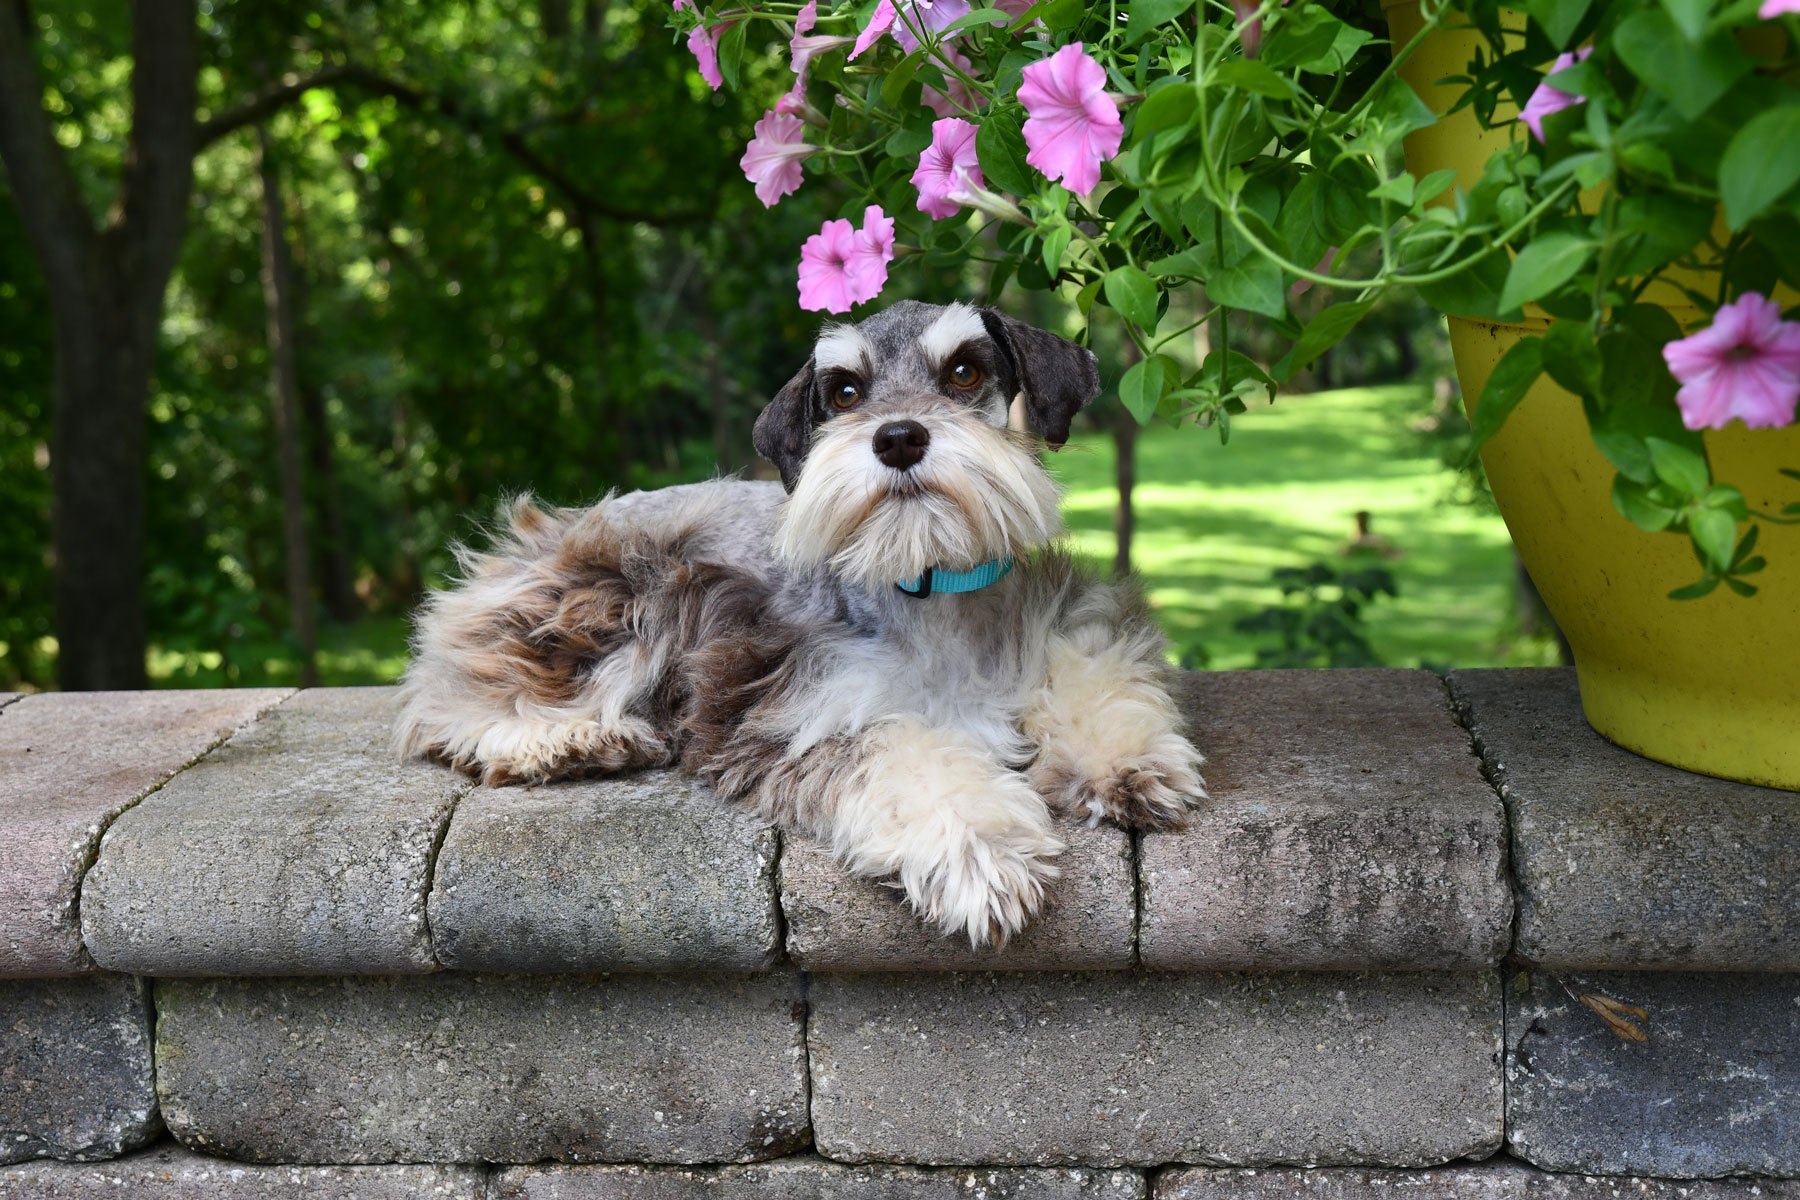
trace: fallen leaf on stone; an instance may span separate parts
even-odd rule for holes
[[[1648,1015],[1647,1010],[1600,994],[1582,992],[1574,994],[1576,999],[1599,1016],[1608,1027],[1620,1040],[1633,1043],[1647,1043],[1647,1033],[1640,1026],[1626,1017],[1634,1017],[1639,1021],[1647,1021]]]

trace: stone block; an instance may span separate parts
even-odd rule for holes
[[[158,1089],[168,1127],[190,1148],[255,1162],[312,1163],[538,1161],[740,1162],[787,1154],[805,1144],[808,1127],[802,986],[794,975],[679,977],[492,976],[447,974],[322,980],[162,980],[156,984]]]
[[[70,978],[0,981],[0,1164],[41,1157],[82,1160],[111,1158],[154,1139],[162,1129],[154,1092],[149,999],[142,982],[128,977],[95,974]]]
[[[22,698],[21,693],[9,692],[0,692],[0,709],[3,709],[13,703]]]
[[[1180,698],[1195,722],[1194,738],[1210,759],[1205,770],[1211,796],[1185,831],[1145,835],[1140,842],[1140,959],[1148,967],[1176,969],[1476,969],[1494,964],[1506,947],[1513,904],[1506,877],[1506,825],[1499,799],[1485,781],[1439,678],[1422,670],[1222,671],[1186,676]]]
[[[1692,1178],[1750,1175],[1800,1178],[1800,975],[1572,972],[1537,968],[1512,976],[1507,987],[1507,1134],[1512,1153],[1547,1170]]]
[[[1504,1157],[1483,1162],[1420,1170],[1321,1168],[1246,1169],[1179,1168],[1157,1174],[1151,1200],[1795,1200],[1800,1197],[1800,1184],[1775,1180],[1741,1180],[1693,1183],[1660,1179],[1551,1174]]]
[[[485,1171],[479,1167],[427,1165],[336,1166],[253,1166],[202,1156],[175,1146],[164,1146],[104,1164],[90,1165],[34,1163],[0,1170],[0,1200],[238,1200],[487,1200]]]
[[[105,829],[121,812],[289,693],[260,689],[99,693],[46,693],[17,700],[0,713],[0,978],[59,976],[91,971],[94,965],[82,945],[78,914],[80,887]]]
[[[447,967],[487,971],[730,971],[763,969],[780,953],[774,877],[779,837],[769,825],[721,800],[691,778],[671,772],[648,772],[605,780],[530,788],[479,788],[460,801],[438,857],[430,904],[430,924],[438,959]]]
[[[1455,671],[1450,680],[1490,771],[1502,787],[1512,824],[1512,855],[1519,896],[1516,954],[1544,966],[1586,969],[1800,972],[1800,795],[1699,776],[1644,759],[1607,742],[1583,720],[1573,670]]]
[[[389,747],[398,693],[387,688],[334,688],[303,691],[114,823],[82,888],[82,933],[97,962],[111,969],[152,976],[400,973],[436,970],[426,913],[433,855],[456,800],[471,784],[439,765],[397,759]]]
[[[818,971],[1120,969],[1132,966],[1136,900],[1130,838],[1121,828],[1064,825],[1059,830],[1070,846],[1059,860],[1063,873],[1051,886],[1049,906],[1003,949],[973,949],[964,937],[945,938],[921,923],[899,891],[885,882],[856,877],[837,864],[820,844],[797,834],[783,840],[780,901],[786,919],[788,953],[798,965]]]
[[[814,1138],[821,1153],[837,1160],[1022,1165],[1155,1165],[1171,1162],[1426,1165],[1491,1151],[1501,1141],[1500,997],[1492,974],[1160,974],[1134,972],[814,976],[808,1037],[812,1069]]]
[[[937,1169],[888,1165],[844,1165],[807,1155],[754,1165],[699,1168],[639,1166],[512,1167],[498,1172],[493,1179],[491,1200],[1144,1200],[1147,1185],[1142,1174],[1126,1170],[1017,1168]]]

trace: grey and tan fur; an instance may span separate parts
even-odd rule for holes
[[[1089,351],[988,310],[907,302],[821,334],[812,357],[757,420],[755,446],[780,469],[783,484],[726,480],[609,497],[589,509],[544,510],[523,499],[510,506],[507,530],[487,552],[463,551],[463,581],[431,598],[420,614],[397,739],[404,753],[435,757],[497,785],[679,763],[769,819],[819,838],[855,873],[896,880],[922,918],[977,945],[1003,942],[1042,908],[1064,846],[1056,818],[1109,819],[1133,828],[1176,827],[1204,793],[1197,754],[1165,689],[1163,643],[1135,589],[1088,579],[1050,542],[1060,530],[1057,489],[1038,458],[1042,442],[1008,427],[1009,405],[1017,393],[1043,441],[1063,443],[1074,415],[1099,389]],[[1018,558],[1012,572],[982,591],[914,598],[895,586],[931,567],[960,571],[1005,555]]]

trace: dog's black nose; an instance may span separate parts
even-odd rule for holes
[[[873,439],[873,450],[877,458],[885,465],[898,470],[907,470],[923,459],[930,440],[929,432],[918,421],[900,420],[884,424],[876,432]]]

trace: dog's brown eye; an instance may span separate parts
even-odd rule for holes
[[[847,410],[853,408],[860,402],[862,395],[858,385],[847,382],[839,386],[833,393],[831,399],[834,406],[841,410]]]
[[[967,363],[959,363],[952,367],[950,374],[950,379],[955,386],[962,389],[973,388],[982,381],[982,374],[979,369]]]

